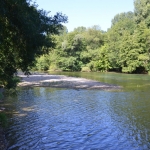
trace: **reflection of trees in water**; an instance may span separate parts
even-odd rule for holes
[[[134,142],[138,142],[138,145],[143,147],[144,145],[149,146],[150,138],[150,116],[149,118],[150,110],[150,102],[149,93],[147,92],[125,92],[119,93],[121,92],[114,94],[113,94],[110,101],[110,105],[112,113],[111,115],[117,129],[118,128],[119,128],[121,132],[125,135],[134,143]]]

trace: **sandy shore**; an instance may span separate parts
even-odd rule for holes
[[[82,89],[99,89],[103,90],[110,89],[118,89],[122,88],[120,86],[112,85],[105,83],[97,82],[99,81],[90,80],[82,78],[69,77],[62,75],[47,75],[43,74],[41,75],[31,75],[28,77],[24,75],[20,75],[18,76],[22,78],[22,82],[19,83],[18,86],[32,86],[47,87],[64,88]]]

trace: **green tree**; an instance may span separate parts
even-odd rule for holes
[[[124,21],[126,19],[133,20],[134,18],[134,13],[130,11],[129,12],[125,12],[115,15],[111,22],[112,24],[112,26],[121,21]]]
[[[22,0],[0,0],[0,79],[3,84],[8,88],[10,88],[14,73],[16,73],[17,69],[21,69],[25,74],[28,74],[30,67],[34,65],[35,57],[39,56],[42,54],[47,53],[50,47],[54,47],[55,43],[52,35],[58,33],[62,27],[61,23],[67,21],[67,17],[59,13],[58,13],[52,17],[48,16],[48,13],[43,10],[38,10],[35,4],[31,4],[30,1]]]
[[[82,27],[78,27],[73,30],[78,33],[82,33],[86,31],[86,27],[80,26]]]
[[[135,28],[136,30],[136,25],[132,17],[126,17],[126,15],[124,14],[128,14],[129,13],[122,13],[123,15],[121,15],[121,19],[115,22],[113,26],[112,24],[111,30],[110,28],[107,33],[108,53],[109,53],[108,55],[112,70],[119,71],[121,71],[123,66],[125,65],[122,57],[126,57],[126,51],[127,51],[131,48],[129,48],[129,44],[130,41],[128,37],[132,36],[134,32]],[[128,47],[127,49],[125,49],[123,48],[126,46]]]
[[[84,31],[84,36],[86,41],[87,47],[87,49],[96,49],[103,45],[104,43],[104,35],[99,26],[96,25],[94,26],[90,28],[89,27],[85,33]]]
[[[60,51],[62,51],[61,57],[62,55],[63,59],[60,59],[59,64],[60,64],[59,66],[64,69],[62,70],[73,71],[80,71],[81,69],[82,61],[81,63],[80,55],[81,51],[83,51],[84,50],[86,45],[85,44],[85,40],[82,34],[80,34],[77,32],[74,31],[69,33],[68,34],[62,43],[62,47],[61,47]],[[64,57],[67,58],[65,61]]]
[[[134,3],[135,11],[134,9],[135,17],[135,21],[139,24],[141,22],[145,21],[148,27],[150,27],[150,1],[148,0],[135,0]]]
[[[108,47],[106,43],[105,45],[100,48],[99,51],[99,59],[95,61],[94,66],[95,67],[97,71],[102,71],[103,72],[104,70],[105,72],[110,70],[108,69],[111,69],[111,67],[108,56]]]
[[[136,64],[137,67],[136,67],[135,71],[139,73],[143,73],[148,72],[150,68],[149,64],[150,60],[149,55],[149,46],[150,30],[146,28],[148,27],[146,25],[144,22],[140,22],[142,23],[138,24],[137,29],[136,29],[134,34],[133,37],[134,37],[133,40],[133,49],[137,54],[136,58],[135,59],[139,61]],[[138,63],[138,67],[137,65]]]

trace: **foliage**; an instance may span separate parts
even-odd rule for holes
[[[132,12],[125,12],[115,15],[111,22],[112,24],[113,27],[116,23],[124,21],[126,19],[133,20],[134,18],[134,13]]]
[[[47,55],[42,55],[42,56],[36,59],[36,63],[35,70],[45,71],[49,69],[49,57],[48,59]]]
[[[12,11],[12,19],[7,11],[4,16],[0,17],[1,24],[0,25],[1,36],[0,40],[1,44],[0,61],[3,67],[0,67],[0,78],[4,79],[4,81],[9,81],[10,74],[15,72],[18,68],[23,70],[26,73],[34,63],[35,57],[36,59],[34,69],[44,71],[48,70],[75,71],[117,71],[127,73],[146,73],[150,72],[150,4],[149,0],[135,0],[134,3],[135,8],[134,12],[123,12],[115,15],[112,21],[111,28],[106,32],[102,31],[100,27],[96,25],[88,28],[82,26],[75,28],[73,32],[68,32],[67,28],[60,23],[67,21],[66,17],[61,14],[57,14],[53,17],[48,17],[47,13],[42,10],[37,10],[36,6],[29,3],[24,0],[21,1],[17,0],[13,6],[9,6]],[[12,4],[14,0],[9,1],[5,0],[0,7]],[[8,56],[6,56],[6,50],[10,52]],[[17,19],[24,14],[24,18]],[[2,9],[0,13],[3,14]],[[8,30],[1,30],[6,28]],[[58,35],[54,34],[58,32]],[[9,72],[5,75],[4,73]]]
[[[20,81],[20,78],[16,76],[13,76],[9,81],[8,79],[7,83],[2,84],[6,86],[4,87],[8,88],[6,89],[15,88]]]
[[[35,58],[43,54],[47,53],[51,48],[55,46],[55,43],[53,38],[53,34],[59,33],[59,31],[63,26],[60,24],[67,21],[67,17],[62,15],[61,13],[58,13],[52,17],[48,16],[48,13],[43,10],[38,10],[35,4],[31,4],[31,1],[21,0],[0,0],[0,56],[0,80],[4,82],[6,87],[10,87],[13,80],[13,76],[17,71],[17,69],[21,69],[25,74],[29,74],[30,67],[34,65]]]
[[[121,13],[116,15],[112,21],[112,25],[110,29],[106,32],[101,31],[99,26],[94,26],[90,28],[81,27],[75,28],[75,30],[66,34],[55,37],[57,42],[56,47],[53,51],[49,53],[50,65],[54,64],[55,68],[65,71],[99,71],[103,72],[104,71],[117,71],[127,73],[145,73],[149,72],[150,68],[150,30],[147,25],[146,21],[142,21],[137,24],[136,17],[135,13],[131,12]],[[50,56],[55,56],[54,59]]]
[[[85,66],[86,67],[82,67],[81,71],[84,72],[90,72],[92,70],[90,68]]]
[[[150,27],[150,1],[148,0],[135,0],[134,3],[135,9],[134,14],[135,12],[135,21],[139,24],[141,22],[145,21],[148,27]]]

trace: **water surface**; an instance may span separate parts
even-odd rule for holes
[[[150,80],[150,76],[146,75],[133,75],[110,73],[68,73],[68,75],[80,77],[84,77],[104,82],[123,86],[122,90],[116,91],[88,90],[60,89],[38,87],[30,88],[18,88],[18,93],[15,97],[8,96],[5,101],[5,106],[8,111],[12,113],[12,117],[10,119],[10,126],[7,131],[7,139],[9,143],[9,150],[34,150],[67,149],[71,150],[82,149],[89,150],[87,149],[114,150],[124,150],[128,149],[137,150],[150,149]]]

